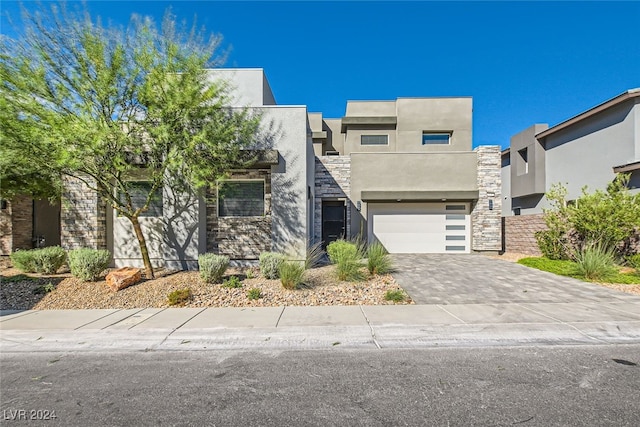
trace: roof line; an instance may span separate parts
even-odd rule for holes
[[[633,98],[640,97],[640,88],[635,88],[627,91],[594,107],[568,119],[535,135],[536,139],[540,139],[546,137],[551,134],[566,128],[578,122],[614,106]]]

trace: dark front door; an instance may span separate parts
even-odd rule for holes
[[[346,208],[344,202],[340,201],[322,201],[322,233],[323,247],[336,240],[345,238],[346,224]]]

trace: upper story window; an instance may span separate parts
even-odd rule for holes
[[[229,180],[218,183],[218,215],[221,217],[234,217],[263,216],[265,213],[265,185],[264,181],[240,180]]]
[[[388,145],[388,135],[361,135],[361,145]]]
[[[446,145],[450,144],[451,133],[447,132],[423,132],[422,139],[422,145]]]

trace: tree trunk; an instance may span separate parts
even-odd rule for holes
[[[145,274],[147,279],[153,279],[154,275],[153,268],[150,261],[149,254],[145,238],[140,225],[138,217],[134,216],[129,218],[133,226],[139,245],[145,268]]]

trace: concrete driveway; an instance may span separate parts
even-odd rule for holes
[[[503,303],[543,303],[625,301],[640,301],[640,297],[610,289],[597,285],[529,268],[519,264],[488,257],[483,255],[415,254],[392,254],[395,270],[393,276],[417,304],[480,304]]]

